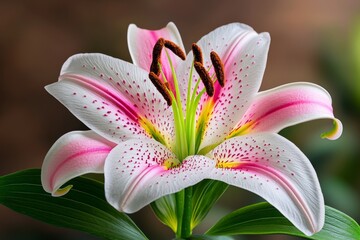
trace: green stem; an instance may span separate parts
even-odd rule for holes
[[[184,239],[186,239],[190,237],[192,233],[191,225],[192,211],[192,195],[193,191],[192,187],[189,187],[185,189],[184,204],[183,214],[182,218],[182,222],[181,237]]]
[[[176,238],[182,238],[182,229],[183,215],[184,203],[184,199],[185,195],[184,194],[184,190],[180,190],[182,191],[177,192],[175,196],[176,198],[176,209],[177,223]]]
[[[186,239],[190,237],[192,233],[191,225],[192,213],[192,197],[193,191],[192,187],[189,187],[177,193],[176,194],[176,207],[177,223],[176,238],[179,239]]]

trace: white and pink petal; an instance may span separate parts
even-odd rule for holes
[[[224,140],[225,138],[237,123],[251,103],[259,89],[265,69],[270,41],[270,36],[266,33],[257,34],[255,31],[247,34],[243,38],[239,39],[231,46],[227,56],[223,56],[225,75],[225,85],[222,89],[217,83],[215,86],[215,95],[210,101],[214,101],[214,107],[212,112],[209,117],[201,148],[209,145],[216,144]]]
[[[101,54],[79,54],[71,57],[65,62],[62,68],[60,77],[58,82],[47,86],[46,88],[50,93],[67,107],[70,111],[90,128],[109,140],[117,143],[129,138],[149,138],[149,132],[144,130],[144,123],[164,138],[167,143],[172,143],[173,129],[172,112],[161,95],[156,89],[148,78],[147,72],[129,63]]]
[[[234,130],[232,134],[237,135],[256,132],[277,132],[289,126],[312,120],[321,119],[334,119],[334,130],[329,132],[323,136],[330,139],[335,139],[341,136],[342,130],[342,125],[340,121],[334,117],[331,97],[327,91],[318,85],[304,82],[298,82],[284,85],[259,93]]]
[[[225,77],[225,85],[222,89],[216,81],[215,86],[215,95],[211,98],[204,94],[197,110],[197,115],[200,115],[208,102],[212,102],[211,104],[213,109],[208,113],[206,118],[201,118],[207,120],[205,133],[202,144],[200,148],[217,143],[223,140],[236,124],[244,113],[259,90],[266,64],[268,51],[270,42],[270,37],[268,33],[257,33],[250,27],[243,24],[233,23],[218,28],[206,35],[197,42],[202,51],[204,60],[204,65],[206,69],[210,69],[210,75],[214,74],[210,57],[210,51],[216,51],[224,65]],[[190,71],[193,59],[193,55],[190,51],[185,63],[181,64],[177,70],[179,79],[180,89],[182,93],[182,98],[186,100],[187,89],[190,76]],[[192,88],[194,88],[196,82],[200,79],[194,69],[192,79]],[[205,86],[200,82],[198,92]]]
[[[138,66],[149,72],[152,61],[152,53],[154,46],[158,39],[163,38],[167,40],[171,41],[176,44],[184,51],[184,48],[180,34],[175,24],[171,22],[167,24],[167,26],[159,30],[150,30],[138,28],[135,24],[131,24],[128,29],[128,44],[129,50],[133,63]],[[167,57],[164,49],[161,57],[162,69],[163,72],[170,84],[173,85],[173,78],[171,68]],[[183,61],[180,58],[173,54],[169,50],[169,55],[173,65],[176,68],[180,61]]]
[[[321,230],[324,223],[324,201],[319,182],[315,171],[310,162],[302,152],[291,142],[277,134],[271,133],[266,133],[262,134],[251,134],[244,136],[232,138],[226,141],[214,149],[211,153],[212,157],[217,161],[217,166],[211,174],[212,179],[223,181],[231,185],[246,189],[259,195],[275,207],[300,230],[307,235],[311,235]]]
[[[118,145],[109,155],[105,165],[105,190],[107,201],[118,210],[128,213],[132,213],[137,211],[148,204],[161,197],[176,192],[193,185],[204,179],[215,165],[214,161],[204,156],[188,156],[181,164],[177,159],[175,155],[164,146],[153,140],[129,140]]]
[[[54,196],[61,196],[67,193],[71,187],[70,185],[61,189],[61,186],[73,178],[88,173],[103,173],[104,169],[104,163],[106,158],[115,145],[115,144],[103,138],[92,131],[74,131],[66,134],[59,138],[53,145],[48,152],[45,158],[42,166],[41,177],[42,185],[45,191],[50,193]]]

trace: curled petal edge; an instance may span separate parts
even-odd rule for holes
[[[66,134],[59,138],[53,145],[45,157],[42,167],[41,176],[42,185],[45,191],[50,193],[55,197],[63,196],[69,192],[73,185],[68,185],[62,188],[60,187],[70,180],[78,176],[88,173],[103,173],[103,168],[105,160],[108,154],[115,145],[115,144],[98,135],[92,131],[74,131]]]
[[[333,121],[333,128],[328,131],[321,134],[321,138],[325,138],[331,140],[335,140],[339,138],[342,134],[343,128],[342,122],[338,119],[334,118]]]

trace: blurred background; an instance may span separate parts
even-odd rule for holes
[[[332,96],[335,115],[342,120],[344,127],[343,137],[336,141],[321,140],[320,134],[331,126],[330,121],[314,121],[286,129],[280,133],[296,144],[309,157],[318,173],[325,197],[326,204],[341,210],[360,222],[360,150],[359,145],[360,123],[360,1],[341,0],[288,1],[284,0],[266,1],[219,1],[213,0],[201,1],[137,1],[36,1],[12,1],[0,0],[0,176],[26,168],[40,168],[46,152],[59,137],[67,132],[87,128],[44,90],[44,86],[56,81],[63,62],[72,54],[84,52],[99,52],[130,61],[126,39],[128,24],[134,23],[143,28],[152,29],[162,28],[170,21],[175,22],[183,38],[184,44],[187,49],[202,36],[217,27],[230,22],[244,22],[259,32],[270,32],[272,39],[267,67],[263,82],[262,91],[289,82],[304,81],[316,83],[326,88]],[[54,227],[19,214],[0,205],[0,239],[99,239],[80,232]],[[201,233],[223,215],[243,206],[260,201],[258,197],[240,189],[230,188],[196,232]],[[155,221],[151,209],[147,208],[131,216],[151,239],[172,239],[171,231]],[[236,239],[297,239],[285,236],[244,236]]]

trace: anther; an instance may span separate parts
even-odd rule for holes
[[[211,79],[211,78],[206,70],[203,65],[199,62],[195,61],[194,64],[194,66],[202,81],[205,87],[206,91],[208,95],[208,96],[212,97],[214,93],[214,88],[213,83]]]
[[[173,53],[183,60],[187,59],[186,58],[185,54],[181,48],[173,42],[169,41],[170,40],[165,40],[165,44],[164,42],[165,47],[172,51]]]
[[[170,86],[169,82],[164,82],[165,87],[169,90],[170,90]]]
[[[166,86],[156,74],[157,73],[151,72],[149,73],[149,77],[151,81],[154,85],[158,91],[159,91],[166,101],[169,107],[170,106],[172,105],[172,100],[170,95]]]
[[[192,49],[194,57],[194,62],[198,62],[202,64],[203,64],[203,58],[201,50],[199,46],[195,43],[192,44]]]
[[[213,63],[214,70],[218,81],[221,87],[224,87],[225,81],[224,66],[220,58],[216,52],[212,51],[210,54],[212,65]]]
[[[156,74],[158,77],[160,74],[159,62],[160,64],[161,62],[161,54],[162,48],[163,48],[165,44],[165,40],[162,38],[160,38],[155,44],[153,49],[152,58],[152,62],[150,68],[150,72],[152,72]]]

